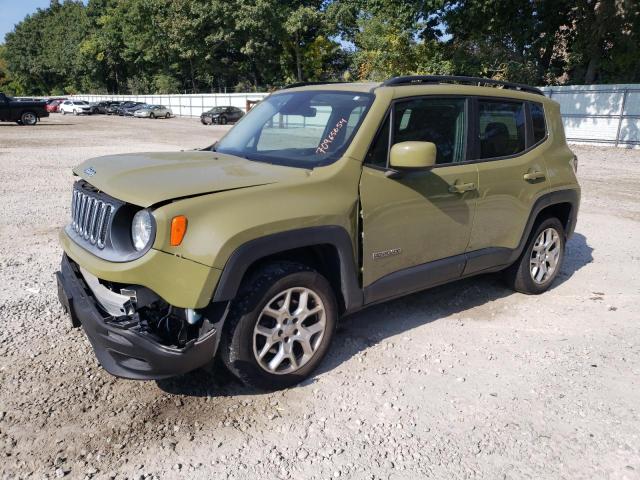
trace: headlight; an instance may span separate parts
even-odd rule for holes
[[[153,222],[151,214],[148,210],[144,209],[139,211],[134,215],[131,229],[131,233],[133,244],[136,250],[140,251],[146,248],[151,239],[153,228]]]

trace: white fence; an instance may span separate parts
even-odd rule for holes
[[[618,85],[601,85],[546,87],[541,88],[546,95],[560,103],[562,116],[566,135],[569,142],[619,146],[626,148],[636,148],[640,146],[640,84],[620,84]]]
[[[620,84],[615,85],[559,86],[541,88],[546,95],[560,103],[562,116],[568,141],[574,143],[583,143],[618,146],[628,148],[640,147],[640,84]],[[129,100],[168,106],[175,115],[197,117],[204,111],[216,106],[233,106],[246,110],[247,101],[258,101],[266,97],[268,93],[232,93],[228,94],[148,95],[77,95],[76,98],[89,101],[120,100]]]
[[[175,116],[183,116],[198,117],[205,111],[217,106],[234,106],[246,111],[247,101],[260,101],[269,94],[266,93],[231,93],[227,94],[196,94],[174,95],[101,95],[87,94],[75,95],[74,98],[85,100],[90,102],[109,101],[124,101],[128,100],[152,104],[163,105],[170,108]]]

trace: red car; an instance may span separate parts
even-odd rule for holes
[[[66,99],[50,99],[47,103],[45,107],[47,112],[51,113],[58,112],[60,103]]]

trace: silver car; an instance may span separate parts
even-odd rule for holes
[[[143,108],[135,111],[134,116],[144,118],[170,118],[172,115],[172,111],[167,107],[160,105],[150,105]]]

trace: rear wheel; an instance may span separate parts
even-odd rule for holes
[[[559,273],[564,256],[565,246],[565,238],[564,229],[558,218],[552,217],[539,222],[533,231],[522,254],[516,262],[504,272],[506,282],[514,290],[527,294],[539,294],[545,292],[551,285]]]
[[[171,115],[168,111],[165,116],[165,118],[169,119],[171,116]]]
[[[289,262],[280,262],[265,267],[244,284],[237,300],[233,303],[221,338],[220,353],[223,361],[230,371],[246,384],[258,388],[271,390],[289,387],[307,378],[319,364],[329,348],[337,320],[337,308],[334,294],[327,280],[317,272],[303,265]]]
[[[36,125],[38,118],[37,120],[37,115],[33,112],[24,112],[21,116],[21,121],[23,125],[26,125],[31,126]]]

